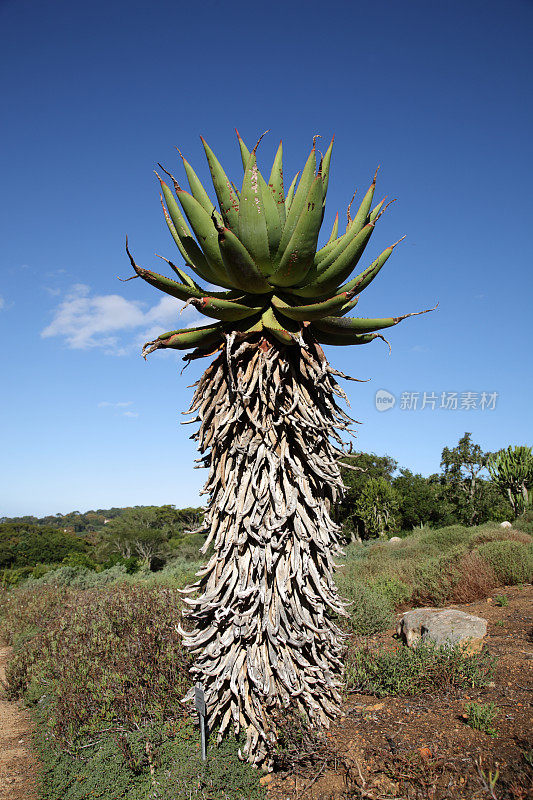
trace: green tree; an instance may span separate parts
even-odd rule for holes
[[[180,544],[186,536],[188,531],[199,526],[203,517],[203,509],[199,508],[176,509],[172,504],[162,506],[140,506],[127,509],[120,516],[116,516],[106,524],[100,535],[101,553],[103,557],[116,553],[126,560],[135,557],[141,562],[144,568],[152,568],[171,555],[173,550],[179,549]]]
[[[371,479],[383,478],[389,485],[398,466],[396,460],[387,455],[379,456],[373,453],[367,453],[360,451],[352,454],[348,457],[344,458],[341,464],[341,472],[343,483],[345,487],[343,498],[334,511],[336,521],[342,524],[347,537],[359,540],[365,537],[365,526],[363,518],[359,514],[357,508],[357,501],[366,483]]]
[[[484,453],[479,445],[472,442],[470,432],[466,432],[459,440],[458,445],[454,448],[445,447],[442,452],[441,467],[444,472],[444,479],[448,489],[448,497],[456,508],[459,519],[463,524],[471,525],[481,521],[483,502],[483,493],[482,478],[487,466],[487,459],[490,453]]]
[[[33,566],[39,563],[58,563],[71,554],[78,553],[87,553],[90,549],[87,542],[71,533],[62,531],[56,528],[22,523],[5,523],[0,525],[0,567],[9,568]]]
[[[164,558],[168,551],[168,541],[173,530],[171,520],[170,506],[165,507],[137,507],[129,509],[123,514],[114,518],[107,523],[101,537],[103,555],[118,552],[125,561],[135,555],[145,568],[149,569],[156,558]]]
[[[445,489],[437,479],[438,475],[427,479],[420,474],[414,474],[410,469],[401,469],[399,475],[393,479],[392,484],[398,495],[399,503],[397,515],[399,529],[407,530],[427,524],[436,527],[448,524],[451,507],[445,498]]]
[[[531,447],[523,446],[508,447],[507,449],[503,449],[488,458],[487,465],[493,483],[508,500],[512,508],[514,519],[522,513],[530,506],[532,499],[531,492],[533,488],[533,456]]]
[[[356,501],[356,513],[363,523],[364,529],[364,538],[385,537],[390,531],[394,530],[399,502],[398,494],[392,486],[382,477],[368,479],[364,485]]]

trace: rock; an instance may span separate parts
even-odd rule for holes
[[[500,524],[500,528],[511,528],[512,526],[512,524],[508,521],[504,521]]]
[[[403,540],[399,537],[395,536],[389,539],[389,544],[396,544],[401,542]]]
[[[397,634],[408,647],[413,647],[420,641],[432,640],[438,646],[459,644],[467,653],[480,652],[487,629],[487,623],[485,619],[468,614],[455,609],[441,610],[423,608],[409,611],[403,614],[397,628]]]
[[[267,774],[262,776],[259,780],[260,785],[265,785],[270,783],[273,781],[273,777],[271,774]]]

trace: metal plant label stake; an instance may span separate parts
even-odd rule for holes
[[[201,755],[202,761],[206,761],[207,757],[206,749],[207,747],[207,729],[206,706],[203,687],[197,683],[194,693],[195,707],[199,717],[201,744]]]

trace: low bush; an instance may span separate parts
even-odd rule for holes
[[[500,710],[493,702],[486,704],[472,702],[465,705],[466,723],[472,728],[480,731],[492,737],[497,737],[498,733],[493,724],[500,711]]]
[[[498,579],[492,566],[480,555],[478,551],[474,550],[462,556],[457,566],[457,580],[454,585],[451,599],[457,603],[469,603],[488,596],[498,584]]]
[[[509,602],[508,597],[505,595],[496,595],[494,598],[494,602],[496,606],[500,607],[504,607],[508,606]]]
[[[175,715],[188,682],[189,657],[185,652],[176,626],[181,614],[181,601],[174,590],[152,590],[141,586],[112,587],[104,592],[93,590],[63,593],[63,609],[54,622],[18,647],[6,670],[8,691],[12,697],[23,696],[31,702],[39,702],[45,697],[55,736],[73,741],[78,737],[96,733],[105,727],[118,725],[129,730]]]
[[[217,747],[211,741],[207,766],[199,759],[199,735],[181,701],[190,681],[188,672],[190,660],[177,629],[183,606],[177,589],[126,582],[109,588],[76,589],[71,586],[38,585],[4,592],[0,634],[14,644],[14,654],[5,672],[9,697],[23,697],[33,710],[36,721],[36,740],[43,772],[42,796],[49,800],[206,800],[242,800],[264,796],[257,771],[238,759],[239,742],[230,736]]]
[[[376,650],[365,648],[350,650],[346,660],[346,687],[351,690],[380,697],[392,695],[415,695],[427,691],[455,688],[475,688],[485,686],[491,679],[494,668],[494,660],[487,653],[467,655],[457,646],[449,646],[439,647],[430,642],[422,642],[416,648],[399,647],[393,650],[383,648]]]
[[[349,601],[349,605],[346,610],[349,616],[345,623],[352,632],[359,635],[365,635],[384,630],[391,626],[393,622],[394,604],[383,592],[369,584],[350,581],[340,576],[338,587],[341,595]]]
[[[237,758],[239,742],[229,736],[218,746],[209,746],[208,761],[204,764],[199,757],[198,732],[190,722],[184,721],[178,726],[149,726],[136,731],[112,734],[106,733],[95,742],[69,752],[52,744],[41,731],[47,729],[41,724],[38,729],[37,746],[42,768],[41,795],[49,800],[160,800],[258,800],[266,795],[259,781],[259,774]]]
[[[531,544],[533,540],[532,536],[525,532],[513,529],[487,528],[485,528],[474,536],[472,542],[475,547],[485,543],[497,541],[516,541],[525,544]]]
[[[530,508],[522,513],[515,521],[513,524],[513,527],[518,530],[533,536],[533,508]]]
[[[325,730],[309,725],[309,721],[295,708],[290,707],[274,715],[277,741],[272,753],[275,770],[289,773],[294,776],[307,774],[312,769],[315,775],[317,763],[321,764],[323,769],[329,766],[335,769],[338,758],[338,750],[334,742],[328,736]]]
[[[84,566],[63,565],[56,568],[48,570],[39,577],[31,577],[24,583],[24,587],[36,589],[42,586],[68,586],[80,589],[85,589],[108,586],[128,579],[127,567],[123,565],[116,565],[99,573]]]
[[[470,602],[490,595],[498,585],[529,580],[525,573],[531,570],[531,556],[525,555],[533,540],[528,534],[514,529],[502,529],[495,523],[486,523],[474,529],[456,525],[436,530],[418,529],[393,545],[383,541],[346,545],[344,564],[337,570],[336,580],[342,594],[351,598],[352,591],[359,602],[352,607],[350,629],[358,633],[369,633],[386,627],[386,613],[375,613],[391,605],[396,608],[403,605],[442,605],[448,602]],[[370,624],[365,626],[363,592],[368,598]]]
[[[493,541],[479,546],[479,554],[493,569],[499,581],[504,585],[513,585],[532,581],[533,575],[533,545],[512,541]]]
[[[191,559],[187,557],[173,560],[156,573],[144,568],[133,572],[126,560],[97,572],[84,566],[58,565],[43,565],[30,569],[11,583],[18,584],[21,588],[37,590],[41,587],[49,586],[56,587],[64,586],[79,589],[101,588],[125,583],[149,586],[163,586],[171,588],[181,588],[185,585],[195,580],[195,574],[205,562]]]
[[[67,587],[53,587],[45,586],[36,591],[20,587],[3,593],[0,617],[0,641],[4,642],[9,645],[14,644],[21,635],[26,635],[27,630],[33,630],[35,634],[49,627],[57,618],[63,614],[71,599],[71,593]]]

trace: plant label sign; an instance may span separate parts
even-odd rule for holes
[[[203,761],[206,761],[207,756],[206,752],[207,740],[207,731],[206,706],[204,692],[202,686],[196,684],[194,693],[195,703],[195,708],[199,716],[201,743],[201,757]]]

